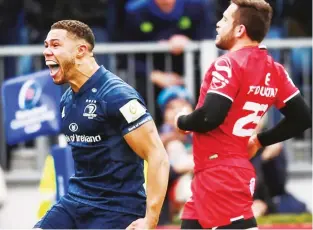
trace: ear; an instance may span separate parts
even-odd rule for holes
[[[235,32],[235,36],[239,38],[243,36],[244,36],[244,35],[246,32],[246,27],[245,26],[241,24],[242,25],[238,25],[236,28]]]
[[[82,44],[78,46],[77,51],[77,56],[78,58],[82,58],[88,51],[88,46],[86,44]]]

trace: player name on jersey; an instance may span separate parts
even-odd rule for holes
[[[262,86],[250,86],[248,93],[249,94],[259,95],[265,97],[276,97],[277,91],[278,93],[278,88],[274,88]]]
[[[73,134],[71,135],[65,135],[66,137],[67,142],[79,142],[94,143],[99,142],[101,141],[101,137],[100,135],[94,136],[89,136],[83,135]]]

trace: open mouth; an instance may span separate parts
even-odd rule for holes
[[[46,64],[49,68],[50,70],[50,74],[51,76],[55,76],[58,72],[60,69],[60,67],[58,63],[54,61],[50,60],[48,60],[47,59]]]

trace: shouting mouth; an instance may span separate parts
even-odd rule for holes
[[[51,60],[47,60],[46,63],[47,67],[48,66],[50,70],[50,75],[53,77],[55,77],[58,72],[59,72],[60,68],[59,64],[56,62]]]

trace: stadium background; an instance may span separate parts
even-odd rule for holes
[[[35,0],[18,0],[14,1],[0,1],[0,32],[0,86],[5,81],[24,75],[28,76],[46,68],[43,62],[42,54],[44,37],[53,21],[66,18],[77,19],[84,21],[91,25],[98,41],[95,51],[99,62],[131,84],[136,86],[142,79],[137,77],[144,72],[147,78],[161,59],[167,72],[172,73],[175,56],[171,55],[170,45],[164,43],[160,43],[156,40],[136,41],[123,40],[123,33],[115,28],[125,28],[125,16],[132,8],[130,2],[144,2],[140,0],[124,1],[117,0],[113,1],[93,0],[79,2],[70,0],[56,1],[52,3],[45,3]],[[39,209],[43,204],[43,200],[51,200],[55,191],[43,191],[39,189],[39,182],[42,177],[46,158],[51,152],[51,145],[63,142],[57,135],[40,136],[30,141],[23,141],[13,146],[7,145],[5,141],[5,129],[3,123],[3,111],[1,107],[0,142],[0,162],[4,173],[0,177],[0,228],[10,229],[17,228],[31,228],[38,218]],[[275,10],[275,15],[269,36],[265,42],[273,56],[284,64],[294,82],[300,89],[308,103],[312,105],[312,2],[303,0],[298,4],[294,0],[286,1],[270,1]],[[288,164],[287,169],[288,173],[287,190],[298,199],[306,204],[309,214],[285,214],[266,216],[259,219],[260,223],[277,223],[286,224],[281,228],[313,228],[306,223],[312,223],[312,147],[312,137],[310,129],[305,134],[284,143],[284,149]],[[209,36],[204,39],[195,39],[186,46],[182,57],[184,64],[180,74],[189,93],[196,99],[201,78],[208,66],[221,52],[215,48],[214,44]],[[157,101],[157,97],[160,89],[155,87],[151,81],[147,81],[145,86],[148,90],[145,96],[149,109],[158,122],[162,123],[162,116]],[[210,2],[211,6],[209,14],[216,14],[216,18],[211,18],[211,24],[215,24],[221,10],[228,1],[203,0]],[[272,125],[280,118],[274,110],[269,113],[268,126]],[[142,72],[137,64],[138,53],[146,62]],[[54,188],[53,183],[50,178],[46,187]],[[164,58],[159,59],[156,54],[162,54]],[[74,13],[68,9],[77,9]],[[6,187],[7,191],[6,196],[3,195]],[[87,14],[83,9],[90,9]]]

